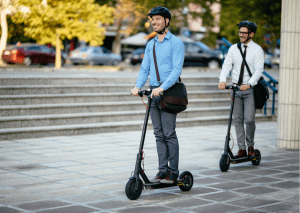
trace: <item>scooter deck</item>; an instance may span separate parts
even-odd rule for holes
[[[145,183],[144,185],[146,189],[156,189],[170,187],[182,185],[184,185],[184,182],[182,180],[178,180],[178,181],[171,184],[162,183],[158,182],[159,183],[155,183],[149,182],[151,183]]]
[[[230,159],[230,163],[235,164],[241,163],[249,161],[253,161],[257,159],[255,158],[253,158],[251,159],[247,157],[242,157],[244,158]]]

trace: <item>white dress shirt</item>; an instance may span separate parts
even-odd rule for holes
[[[264,66],[264,53],[262,48],[257,44],[251,40],[247,45],[246,60],[252,74],[251,79],[246,66],[244,68],[243,84],[248,84],[248,83],[252,86],[256,85],[259,79],[262,75],[263,70]],[[240,75],[241,67],[243,60],[242,56],[238,48],[236,43],[230,47],[227,55],[222,66],[222,70],[220,76],[219,75],[220,82],[226,82],[226,79],[232,69],[232,82],[236,84],[238,83],[239,75]],[[244,54],[245,48],[243,42],[241,48]]]

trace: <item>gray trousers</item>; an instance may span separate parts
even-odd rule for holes
[[[178,141],[175,129],[176,127],[176,120],[177,114],[174,114],[163,111],[160,106],[160,97],[155,97],[153,96],[150,109],[150,114],[153,126],[157,149],[159,164],[159,171],[166,173],[169,171],[177,175],[179,174],[178,166],[179,160],[179,148]]]
[[[246,150],[245,140],[246,140],[247,146],[254,146],[254,138],[256,125],[255,124],[255,109],[254,92],[253,88],[251,88],[245,91],[237,91],[236,93],[233,114],[233,118],[235,125],[235,127],[238,143],[239,150],[240,149]],[[246,130],[245,132],[244,123],[246,124]],[[231,95],[233,95],[233,93],[231,90]]]

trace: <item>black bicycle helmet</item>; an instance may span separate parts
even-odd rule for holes
[[[149,16],[152,18],[152,16],[157,15],[159,15],[165,18],[166,18],[170,19],[168,20],[171,21],[171,14],[169,10],[167,8],[158,6],[154,8],[153,8],[148,15]]]
[[[241,27],[245,27],[249,29],[251,33],[252,32],[256,33],[257,29],[257,27],[256,23],[248,21],[247,19],[246,21],[242,21],[238,24],[236,25],[239,26],[239,30]]]

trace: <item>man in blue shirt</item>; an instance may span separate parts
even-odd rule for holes
[[[148,15],[152,18],[151,23],[154,31],[157,32],[157,36],[147,44],[144,56],[136,83],[136,87],[131,90],[132,95],[137,96],[139,91],[145,84],[150,73],[150,88],[153,90],[151,96],[152,100],[150,114],[156,139],[159,164],[159,171],[154,179],[149,181],[173,184],[177,180],[179,173],[178,167],[179,157],[179,148],[178,141],[175,129],[176,127],[176,118],[177,114],[174,114],[161,110],[160,103],[160,93],[168,89],[178,81],[182,70],[184,59],[184,45],[182,41],[167,30],[171,19],[171,14],[167,8],[163,7],[154,7]],[[160,78],[160,83],[157,79],[153,53],[154,44],[158,69]]]

